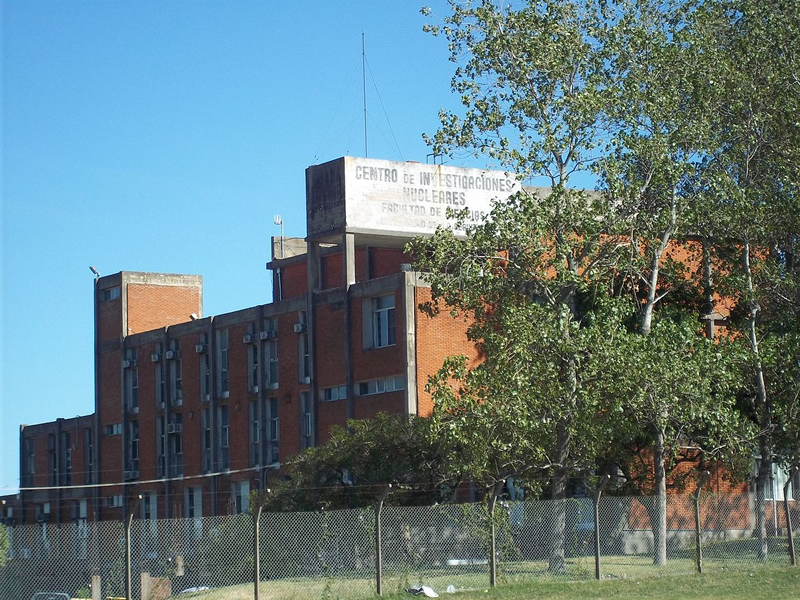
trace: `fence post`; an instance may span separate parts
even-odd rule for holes
[[[702,473],[696,490],[694,496],[695,527],[696,547],[696,563],[698,573],[702,574],[702,547],[701,538],[702,534],[701,530],[700,513],[700,496],[702,487],[710,476],[710,471],[707,470]]]
[[[125,530],[125,592],[126,600],[132,600],[132,584],[131,561],[131,530],[133,517],[138,508],[139,504],[142,499],[142,494],[138,494],[135,499],[134,505],[128,513]]]
[[[796,466],[792,468],[790,475],[783,487],[784,499],[784,506],[788,538],[788,546],[790,557],[790,564],[796,567],[796,556],[793,536],[791,514],[790,515],[788,496],[788,489],[795,476],[798,468]]]
[[[381,519],[381,513],[385,499],[392,487],[392,484],[388,484],[382,493],[375,510],[375,545],[376,567],[376,591],[378,596],[382,595],[382,542]]]
[[[254,600],[259,600],[260,574],[260,518],[268,496],[271,492],[271,489],[267,488],[257,494],[257,507],[253,514],[253,531],[254,538],[253,542],[254,554]],[[267,477],[267,473],[265,469],[264,474],[264,483],[266,483]]]
[[[490,529],[490,554],[489,558],[490,572],[490,587],[496,587],[496,574],[497,570],[496,559],[496,530],[494,510],[497,498],[505,484],[505,480],[501,480],[495,483],[490,500],[489,507]]]
[[[604,488],[610,480],[610,475],[606,474],[598,483],[594,496],[594,543],[595,565],[595,576],[597,580],[601,580],[600,557],[600,538],[599,515],[599,502],[601,494]]]

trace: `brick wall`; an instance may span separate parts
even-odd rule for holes
[[[170,325],[188,321],[193,313],[199,316],[202,314],[201,297],[201,289],[195,286],[183,286],[143,284],[129,283],[127,287],[128,330],[126,335],[147,331]]]

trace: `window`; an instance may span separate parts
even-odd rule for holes
[[[84,430],[84,483],[89,484],[93,483],[93,453],[94,439],[92,427],[86,427]]]
[[[258,386],[259,382],[259,351],[258,342],[249,344],[248,349],[248,384],[251,392],[258,392],[259,388]]]
[[[156,359],[153,361],[154,365],[155,391],[156,393],[156,406],[163,409],[165,402],[165,382],[163,364],[161,357],[162,348],[160,343],[155,344],[154,353],[150,359]]]
[[[165,417],[162,415],[156,418],[157,455],[157,477],[163,477],[166,473],[166,438]]]
[[[109,301],[119,299],[121,296],[121,289],[118,285],[114,287],[108,288],[101,290],[101,301]]]
[[[56,464],[57,464],[56,457],[56,441],[55,434],[48,434],[48,461],[49,481],[51,485],[57,485],[58,483],[57,478],[58,476]]]
[[[138,367],[136,361],[136,355],[135,351],[130,349],[126,351],[126,358],[123,364],[124,370],[123,374],[124,380],[127,410],[134,413],[138,413]]]
[[[211,408],[204,408],[201,415],[202,421],[202,467],[204,472],[209,472],[213,469],[212,454],[212,435],[211,412]]]
[[[181,406],[183,401],[182,384],[182,365],[180,344],[176,339],[171,342],[171,358],[169,363],[170,385],[170,400],[172,406]]]
[[[229,411],[227,406],[220,406],[218,409],[218,429],[219,451],[219,469],[229,469],[230,430],[229,425]]]
[[[276,463],[280,461],[279,450],[279,437],[280,431],[278,409],[278,398],[267,398],[268,411],[267,418],[268,420],[267,439],[269,454],[267,461],[271,463]]]
[[[170,477],[176,477],[183,475],[183,455],[182,432],[182,414],[178,413],[171,415],[168,427],[168,433],[170,457]]]
[[[134,473],[133,477],[138,477],[139,465],[139,426],[137,420],[128,421],[127,457],[127,465],[126,470],[135,472]]]
[[[30,438],[25,438],[24,442],[25,452],[25,474],[28,479],[29,485],[33,484],[31,478],[35,475],[35,451],[34,440]]]
[[[250,405],[250,466],[273,464],[279,461],[279,431],[278,402],[277,398],[251,400]]]
[[[185,516],[188,522],[185,522],[185,529],[188,538],[196,540],[202,537],[202,487],[190,487],[185,489]]]
[[[138,377],[138,367],[130,369],[130,378],[131,382],[130,393],[130,397],[131,401],[130,405],[132,410],[135,409],[138,411],[138,392],[139,388]]]
[[[217,390],[220,397],[228,397],[229,393],[229,375],[228,352],[228,330],[219,330],[217,334]]]
[[[314,446],[314,425],[313,404],[310,392],[300,392],[300,403],[301,419],[300,444],[301,450]]]
[[[278,341],[273,339],[266,342],[265,346],[267,358],[266,371],[266,381],[268,384],[270,389],[276,389],[278,386]]]
[[[384,379],[380,379],[360,382],[357,385],[358,396],[379,394],[387,392],[400,391],[405,389],[405,380],[403,376],[395,376]]]
[[[61,432],[61,460],[59,478],[59,485],[71,485],[72,483],[71,475],[72,471],[72,442],[70,432]]]
[[[394,294],[373,299],[372,322],[372,347],[377,348],[395,345],[395,301]]]
[[[198,487],[191,487],[185,489],[185,516],[188,518],[198,518],[202,516],[202,488]]]
[[[210,362],[205,335],[203,335],[200,343],[195,347],[200,349],[199,355],[200,389],[200,397],[202,401],[209,401],[211,398],[211,371]]]
[[[241,481],[232,483],[232,512],[235,514],[241,514],[249,511],[249,502],[250,486],[249,481]]]
[[[770,500],[775,500],[784,501],[784,487],[791,473],[787,471],[779,465],[772,463],[772,475],[770,479],[769,486],[765,494],[765,499]],[[795,485],[797,481],[793,480],[787,490],[788,494],[788,500],[793,500],[797,498]]]
[[[106,503],[107,507],[112,508],[119,508],[123,506],[123,495],[114,495],[106,497]]]
[[[346,399],[347,395],[347,386],[338,386],[334,387],[321,389],[320,398],[323,401],[334,401]]]
[[[300,326],[298,341],[299,363],[299,375],[300,383],[309,383],[311,374],[310,369],[310,354],[309,339],[307,329],[307,318],[306,311],[298,311],[298,326]]]
[[[72,501],[71,508],[71,519],[73,522],[71,533],[72,541],[72,556],[81,559],[85,559],[87,555],[89,531],[87,521],[87,500],[81,500],[79,501]]]
[[[264,384],[270,389],[276,389],[278,386],[278,354],[277,331],[277,319],[271,318],[264,318],[262,326],[262,330],[269,335],[264,345],[264,365],[265,373]]]
[[[122,435],[122,423],[111,423],[113,424],[108,424],[104,426],[104,434],[107,436]]]

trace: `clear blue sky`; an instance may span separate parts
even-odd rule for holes
[[[269,301],[271,292],[266,269],[275,213],[283,214],[287,235],[304,236],[304,168],[344,155],[364,156],[361,55],[361,33],[367,36],[369,157],[425,162],[428,151],[420,134],[436,130],[438,109],[458,104],[448,89],[452,71],[445,41],[421,32],[425,20],[414,0],[312,1],[133,1],[4,0],[0,5],[2,57],[1,204],[2,265],[0,303],[0,494],[14,492],[18,485],[18,426],[93,412],[92,264],[104,274],[130,270],[201,274],[204,278],[204,314],[219,314]],[[446,9],[439,1],[428,3],[441,15]]]

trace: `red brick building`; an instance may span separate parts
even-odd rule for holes
[[[465,323],[446,317],[432,319],[420,313],[416,307],[430,297],[429,287],[410,267],[403,247],[413,236],[428,233],[446,222],[446,207],[469,208],[473,220],[489,210],[491,198],[508,196],[520,185],[506,173],[345,157],[306,170],[308,237],[272,240],[273,302],[215,316],[203,316],[201,276],[124,272],[95,279],[95,414],[20,428],[21,491],[15,514],[21,521],[61,523],[72,520],[121,519],[134,496],[143,495],[139,510],[142,518],[196,517],[245,511],[250,490],[264,485],[265,471],[274,478],[282,460],[312,445],[325,443],[331,426],[382,412],[429,415],[432,401],[423,386],[448,354],[475,352],[465,337]]]

